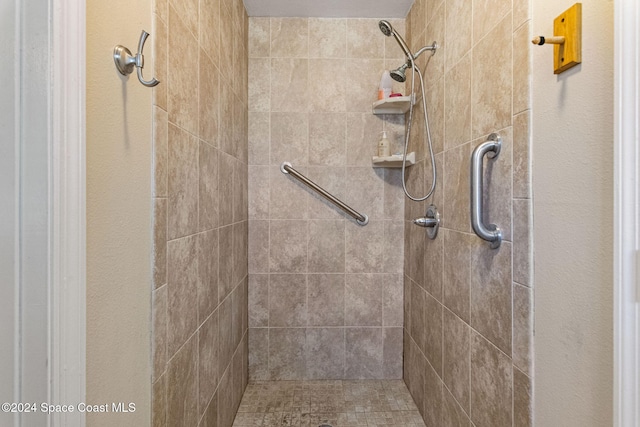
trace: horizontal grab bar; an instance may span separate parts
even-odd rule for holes
[[[362,226],[367,225],[369,220],[367,214],[361,214],[353,209],[318,185],[300,173],[292,167],[291,163],[287,162],[283,162],[280,168],[282,173],[291,175],[315,191],[323,197],[341,209],[355,219],[358,224]]]
[[[502,233],[499,227],[494,224],[485,225],[483,222],[483,159],[486,154],[490,159],[494,159],[499,155],[502,142],[502,138],[497,133],[492,133],[487,139],[487,141],[479,145],[473,152],[471,160],[471,222],[474,232],[481,238],[491,243],[490,248],[495,249],[500,246],[502,239]]]

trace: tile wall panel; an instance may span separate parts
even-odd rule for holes
[[[249,246],[249,354],[250,378],[254,380],[297,379],[402,378],[402,337],[404,200],[399,170],[372,169],[371,162],[382,130],[389,130],[394,152],[400,149],[404,139],[404,116],[373,116],[370,105],[376,100],[380,77],[385,67],[398,67],[402,62],[402,53],[381,34],[375,19],[281,18],[255,18],[249,22]],[[291,162],[295,168],[370,218],[369,225],[362,227],[279,169],[283,161]],[[405,20],[394,20],[393,25],[404,33]],[[396,90],[404,91],[403,85],[395,85]]]
[[[533,295],[531,271],[532,247],[531,237],[530,144],[530,9],[528,0],[417,0],[409,14],[406,25],[413,51],[436,40],[440,47],[426,67],[427,101],[438,173],[436,192],[429,202],[437,204],[443,225],[436,240],[430,240],[409,222],[425,210],[425,203],[405,202],[404,378],[428,426],[532,426]],[[492,132],[500,132],[504,142],[499,158],[485,162],[485,220],[498,224],[503,229],[504,241],[499,250],[492,250],[471,231],[469,211],[469,163],[472,150]],[[417,194],[431,186],[430,159],[425,157],[411,171],[408,185]],[[410,147],[418,153],[424,144],[424,133],[412,132]]]
[[[246,288],[248,267],[248,236],[250,232],[265,232],[260,228],[248,230],[248,140],[250,132],[248,126],[248,19],[241,0],[156,0],[154,10],[154,54],[156,75],[162,82],[153,90],[154,116],[154,200],[153,393],[153,426],[231,426],[248,378],[248,320],[247,311],[249,296]],[[218,388],[230,391],[218,394]]]

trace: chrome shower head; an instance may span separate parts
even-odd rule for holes
[[[407,62],[400,67],[390,72],[391,77],[398,82],[402,83],[406,81],[406,76],[405,72],[408,67],[409,67],[409,63]]]
[[[385,20],[381,20],[379,23],[379,27],[381,31],[384,35],[388,37],[393,36],[407,57],[412,61],[415,59],[403,38],[395,31],[393,27],[389,22]]]
[[[381,20],[380,22],[379,20],[379,27],[381,31],[384,35],[388,37],[392,35],[393,31],[393,28],[389,22],[385,20]]]

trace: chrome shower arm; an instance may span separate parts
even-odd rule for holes
[[[415,60],[416,59],[420,56],[420,55],[426,51],[431,51],[433,55],[439,47],[436,41],[435,41],[430,45],[425,46],[420,49],[413,55]]]

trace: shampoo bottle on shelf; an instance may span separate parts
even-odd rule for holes
[[[388,70],[385,70],[382,75],[379,87],[378,98],[380,100],[390,97],[392,90],[393,81]]]
[[[378,154],[377,152],[378,157],[387,157],[391,155],[390,150],[390,143],[387,137],[387,133],[388,132],[384,131],[380,133],[382,136],[378,144]]]

